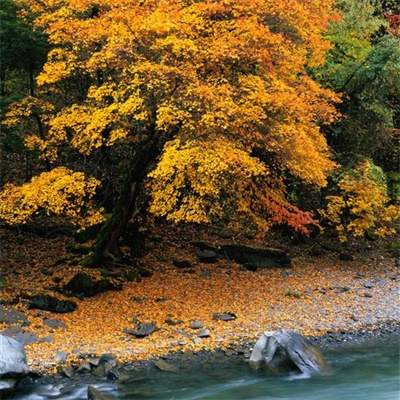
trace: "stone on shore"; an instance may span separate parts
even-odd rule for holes
[[[13,392],[18,381],[28,374],[29,368],[27,364],[26,355],[23,345],[14,339],[6,336],[0,335],[0,398],[2,399],[10,396]]]
[[[272,332],[264,332],[254,346],[249,362],[254,369],[258,369],[263,364],[271,372],[279,374],[285,373],[296,370],[307,375],[312,375],[328,371],[329,367],[320,350],[312,344],[309,340],[293,331],[289,330],[282,329]]]

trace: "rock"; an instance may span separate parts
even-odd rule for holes
[[[7,309],[2,305],[0,305],[0,323],[10,324],[19,324],[23,326],[28,326],[30,323],[24,313],[18,310],[11,308]]]
[[[344,261],[354,261],[354,256],[348,253],[341,253],[339,256],[339,260]]]
[[[90,372],[92,368],[90,363],[87,361],[82,361],[79,365],[76,371],[76,372],[81,373],[86,372]]]
[[[291,261],[287,254],[282,250],[278,249],[264,248],[252,247],[241,245],[223,245],[220,249],[220,254],[239,263],[243,264],[246,269],[255,270],[259,268],[291,268]]]
[[[24,346],[30,344],[37,342],[40,342],[40,338],[35,334],[28,331],[22,331],[18,333],[17,333],[14,338]]]
[[[62,375],[66,377],[71,378],[75,375],[76,372],[74,368],[70,365],[60,365],[58,368],[58,372]]]
[[[211,250],[203,250],[198,254],[198,258],[201,262],[206,263],[212,263],[216,262],[218,258],[218,254],[215,252]]]
[[[18,381],[29,373],[29,368],[27,364],[26,355],[24,348],[21,343],[12,338],[6,336],[0,335],[0,398],[2,399],[11,395]]]
[[[167,325],[172,326],[179,325],[183,323],[183,322],[184,321],[180,320],[175,321],[170,318],[168,318],[164,321]]]
[[[204,325],[202,321],[198,320],[193,320],[189,326],[189,328],[194,329],[200,329],[204,327]]]
[[[198,334],[198,338],[203,338],[210,337],[211,332],[210,331],[209,329],[203,329],[201,330],[200,330]]]
[[[102,355],[101,356],[98,361],[98,365],[108,364],[112,367],[115,367],[117,364],[116,359],[116,355],[107,353]]]
[[[256,272],[258,268],[258,265],[255,263],[244,263],[242,266],[244,269],[249,271]]]
[[[88,400],[108,400],[109,398],[98,390],[92,386],[88,386],[87,392],[87,396]]]
[[[78,305],[74,301],[68,300],[61,300],[52,296],[45,294],[40,294],[30,297],[30,300],[28,304],[28,309],[39,309],[53,312],[58,313],[66,313],[74,311]]]
[[[67,359],[69,354],[64,351],[61,352],[57,353],[54,357],[54,361],[58,363],[64,363]]]
[[[374,284],[371,282],[365,282],[364,285],[365,288],[370,289],[374,287]]]
[[[186,260],[173,260],[173,265],[178,268],[190,268],[192,266],[190,262]]]
[[[132,335],[138,338],[148,336],[153,333],[157,330],[157,327],[155,323],[150,322],[146,322],[144,323],[138,323],[137,328],[135,329],[125,329],[124,332],[128,334]]]
[[[64,290],[79,296],[92,297],[100,293],[110,290],[122,290],[122,284],[113,284],[110,280],[106,279],[94,280],[91,276],[84,272],[79,272],[64,286]]]
[[[176,366],[170,364],[162,360],[158,360],[154,362],[154,365],[159,369],[163,371],[169,372],[173,372],[175,373],[179,371],[179,368]]]
[[[213,319],[216,320],[229,321],[234,320],[237,318],[235,314],[231,313],[216,313],[214,314],[213,315]]]
[[[329,371],[329,366],[319,349],[304,337],[290,330],[281,329],[273,332],[264,332],[254,346],[249,362],[254,369],[258,369],[263,364],[269,370],[274,373],[286,373],[290,371],[298,371],[308,375]]]
[[[143,278],[147,278],[152,276],[153,274],[152,272],[145,268],[141,267],[137,267],[137,270],[139,277]]]
[[[64,323],[64,322],[59,319],[54,319],[48,318],[43,320],[44,324],[50,327],[55,329],[62,328],[66,328],[66,326]]]
[[[200,274],[200,278],[211,278],[211,276],[212,276],[210,271],[206,270],[207,271],[202,271]]]

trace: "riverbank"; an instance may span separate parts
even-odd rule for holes
[[[33,235],[9,236],[3,248],[7,254],[6,272],[3,276],[2,304],[6,307],[12,307],[24,313],[28,323],[19,330],[37,336],[38,340],[25,346],[30,368],[45,374],[51,374],[59,370],[60,365],[71,365],[76,369],[89,359],[97,358],[104,354],[113,354],[120,365],[131,367],[148,365],[147,361],[174,354],[182,360],[191,360],[201,354],[221,353],[228,357],[245,357],[250,347],[263,331],[285,328],[316,339],[316,343],[325,346],[371,336],[398,335],[400,323],[399,296],[399,268],[386,247],[375,242],[356,249],[329,247],[316,242],[295,246],[292,241],[269,241],[268,246],[278,246],[290,255],[291,267],[250,270],[231,260],[219,258],[210,264],[198,258],[199,249],[194,243],[202,242],[213,248],[228,243],[255,244],[251,239],[229,235],[218,235],[205,229],[178,232],[171,229],[151,233],[146,247],[148,251],[143,257],[134,261],[134,267],[149,272],[132,280],[126,279],[128,266],[115,266],[107,273],[124,277],[123,290],[106,292],[84,299],[74,297],[77,307],[74,312],[59,314],[42,310],[28,308],[26,298],[38,293],[54,293],[54,286],[65,282],[82,269],[71,255],[71,245],[64,237],[44,238]],[[154,327],[154,331],[144,335],[133,335],[141,326]],[[0,330],[7,333],[16,328],[3,323]],[[48,326],[47,320],[57,320],[59,325]]]

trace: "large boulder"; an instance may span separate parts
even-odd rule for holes
[[[29,322],[25,314],[22,312],[16,309],[12,308],[7,308],[2,305],[0,305],[0,323],[4,323],[12,325],[13,324],[19,324],[23,326],[28,326]]]
[[[14,339],[0,334],[0,398],[2,399],[10,396],[13,392],[15,387],[19,380],[28,374],[29,370],[27,363],[25,350],[21,343]]]
[[[122,290],[122,284],[116,284],[105,278],[97,280],[88,274],[84,272],[79,272],[64,286],[64,290],[73,294],[80,296],[88,297],[92,297],[96,295],[105,291],[112,290]]]
[[[220,255],[233,260],[244,265],[246,268],[254,270],[256,269],[271,268],[291,268],[291,261],[287,254],[283,250],[271,248],[260,248],[233,244],[235,245],[222,245],[220,248]]]
[[[280,374],[292,371],[302,372],[308,376],[311,375],[329,371],[329,366],[320,350],[313,345],[309,340],[293,331],[281,329],[273,332],[264,332],[254,346],[249,362],[254,369],[258,369],[260,366],[264,366],[268,371]]]
[[[74,311],[78,305],[74,301],[68,300],[61,300],[57,298],[47,294],[39,294],[33,296],[29,298],[28,309],[39,309],[53,312],[58,313],[68,313]]]

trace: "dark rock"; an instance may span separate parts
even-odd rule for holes
[[[63,321],[62,321],[59,319],[46,318],[48,319],[44,319],[43,323],[48,326],[55,329],[62,328],[66,328],[66,326]]]
[[[132,335],[138,338],[142,338],[143,337],[148,336],[153,333],[157,330],[157,327],[155,323],[150,322],[146,322],[144,323],[138,323],[137,328],[135,329],[125,329],[124,332],[128,334]]]
[[[76,372],[74,368],[70,365],[60,365],[57,369],[60,374],[66,377],[71,378],[74,376]]]
[[[28,326],[30,323],[24,313],[18,310],[11,308],[6,308],[2,305],[0,305],[0,323],[13,324],[19,324],[23,326]]]
[[[167,299],[165,298],[158,298],[154,301],[157,303],[163,303],[167,301]]]
[[[176,366],[170,364],[163,360],[158,360],[154,362],[154,365],[159,369],[163,371],[169,372],[173,372],[175,373],[179,371],[179,368]]]
[[[23,331],[18,333],[17,333],[14,338],[24,346],[30,344],[38,342],[40,342],[40,338],[35,334],[32,333],[28,331]]]
[[[135,297],[132,298],[133,301],[140,304],[141,302],[142,304],[144,300],[140,297],[135,296]]]
[[[30,300],[28,304],[28,309],[39,309],[53,312],[58,313],[66,313],[74,311],[78,305],[74,301],[68,300],[60,300],[50,295],[44,294],[40,294],[30,297]]]
[[[151,272],[147,269],[142,267],[138,267],[137,269],[138,273],[139,276],[143,278],[147,278],[152,276],[153,275],[152,272]]]
[[[90,363],[87,361],[82,361],[79,365],[76,371],[76,372],[81,373],[86,372],[90,372],[92,368]]]
[[[53,272],[46,268],[41,268],[41,273],[46,276],[52,276],[53,274]]]
[[[252,247],[241,245],[223,245],[220,249],[220,254],[226,257],[244,265],[250,265],[252,269],[259,268],[291,268],[291,261],[287,254],[282,250],[278,249],[262,248]]]
[[[102,355],[101,356],[98,361],[98,366],[105,364],[109,364],[111,367],[115,367],[117,364],[116,359],[116,355],[107,353]]]
[[[108,400],[109,398],[98,390],[92,386],[88,386],[87,392],[87,396],[88,400]]]
[[[365,288],[370,289],[374,287],[374,284],[371,282],[365,282],[364,285]]]
[[[190,268],[192,266],[190,262],[186,260],[173,260],[173,265],[177,267],[178,268]]]
[[[198,254],[198,258],[201,262],[206,263],[212,263],[216,262],[218,258],[218,254],[215,252],[211,250],[203,250]]]
[[[216,313],[214,314],[213,315],[213,319],[216,320],[229,321],[234,320],[237,318],[235,314],[231,313]]]
[[[164,321],[167,325],[172,326],[178,325],[183,323],[183,321],[181,320],[173,321],[173,320],[169,318]]]
[[[205,242],[201,241],[194,241],[196,242],[191,242],[192,245],[197,248],[201,251],[208,250],[216,252],[218,251],[215,247]]]
[[[256,272],[258,268],[258,265],[253,263],[244,263],[243,266],[244,269],[249,271]]]
[[[364,297],[368,298],[372,298],[373,296],[371,292],[365,292]]]
[[[354,261],[354,256],[352,254],[346,253],[340,253],[339,258],[339,260],[344,261]]]
[[[113,368],[109,370],[106,375],[107,379],[111,380],[115,380],[119,379],[120,374],[118,370],[114,368]]]
[[[84,272],[79,272],[64,286],[64,290],[70,292],[79,296],[90,297],[94,296],[105,291],[112,290],[122,290],[122,284],[115,284],[108,279],[94,280],[91,276]]]

